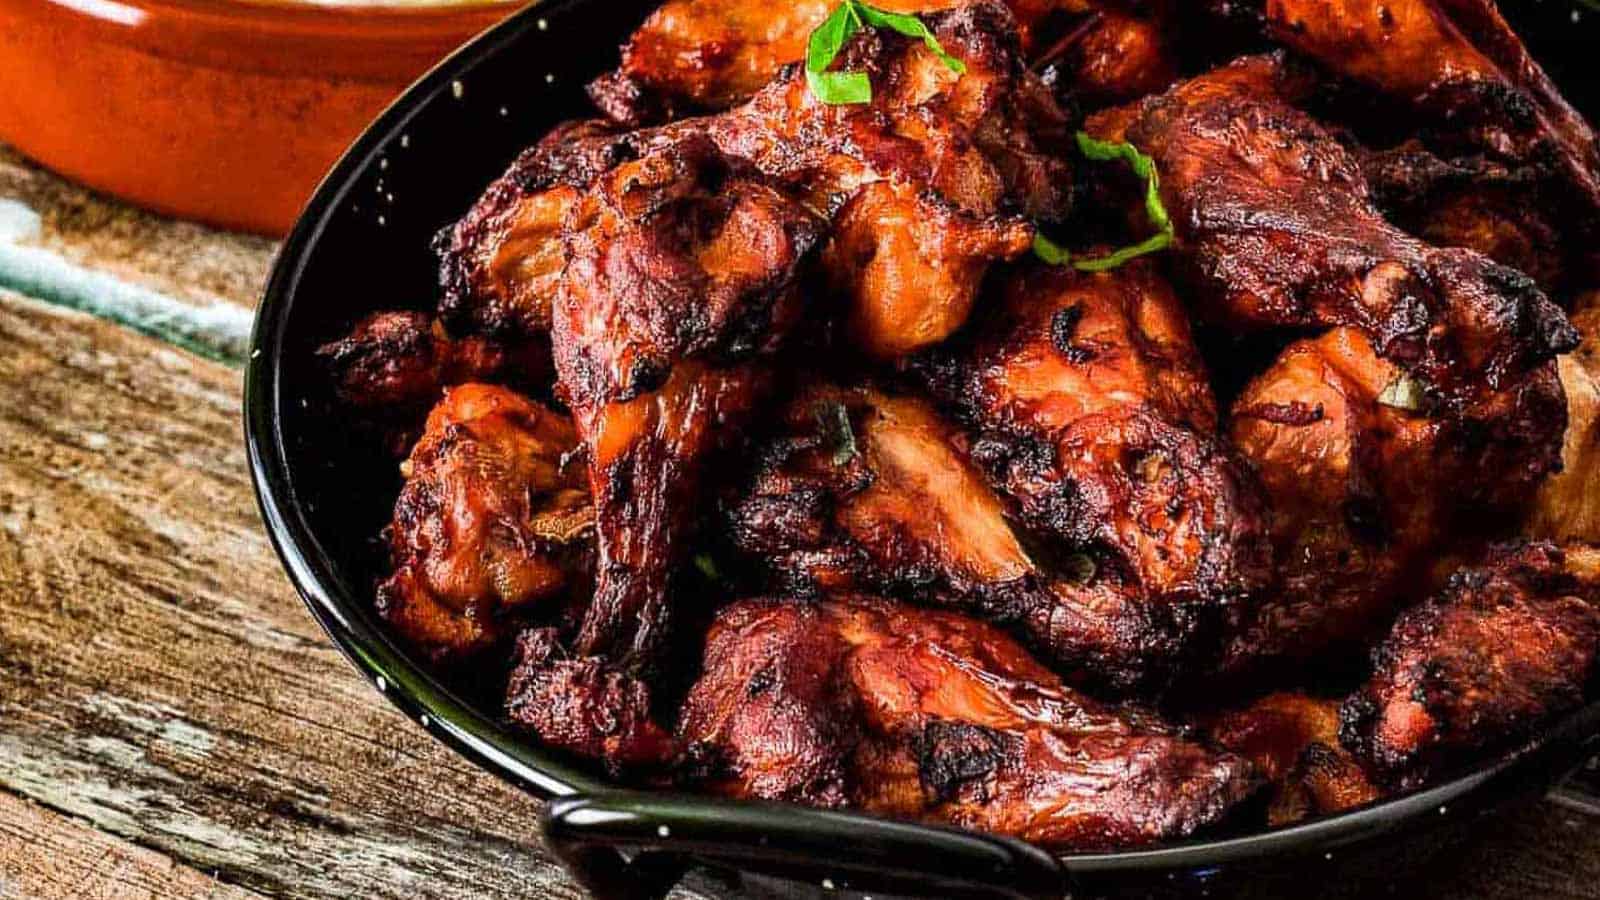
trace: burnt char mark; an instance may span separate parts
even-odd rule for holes
[[[939,804],[961,797],[971,802],[984,803],[990,800],[990,783],[1001,766],[1006,752],[1004,735],[995,729],[961,722],[931,720],[925,724],[917,741],[918,778],[929,804]]]

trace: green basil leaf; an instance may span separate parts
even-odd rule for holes
[[[1100,257],[1073,259],[1069,253],[1046,240],[1047,248],[1042,253],[1039,238],[1035,239],[1034,252],[1041,260],[1053,265],[1070,264],[1079,271],[1096,272],[1114,269],[1135,258],[1163,250],[1172,244],[1175,238],[1174,227],[1161,199],[1159,173],[1153,159],[1128,142],[1102,141],[1080,131],[1075,135],[1079,151],[1086,158],[1093,161],[1122,161],[1145,182],[1144,203],[1147,217],[1158,232],[1149,238]]]
[[[1054,242],[1040,232],[1036,232],[1032,247],[1033,251],[1038,258],[1050,265],[1067,265],[1071,260],[1071,254],[1064,248]]]
[[[913,15],[884,11],[854,0],[861,17],[866,23],[875,27],[891,29],[902,35],[920,40],[951,70],[959,74],[966,73],[966,67],[963,61],[947,53],[928,27],[920,19]]]
[[[809,35],[806,58],[806,69],[808,73],[821,73],[826,71],[840,51],[844,44],[860,27],[860,22],[852,7],[853,0],[845,0]]]
[[[821,102],[832,105],[869,103],[872,97],[870,81],[864,72],[828,72],[847,40],[864,27],[887,28],[903,35],[921,40],[950,69],[960,74],[966,71],[965,63],[946,52],[925,24],[915,16],[884,11],[857,0],[844,0],[809,36],[805,64],[808,86],[812,94]]]
[[[834,105],[861,104],[869,103],[873,97],[869,77],[864,72],[813,72],[808,70],[806,74],[809,88],[814,96],[823,103]]]

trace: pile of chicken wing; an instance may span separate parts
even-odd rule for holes
[[[1600,292],[1600,148],[1488,0],[893,0],[886,9],[851,0],[667,0],[622,47],[620,68],[591,84],[595,118],[564,124],[524,152],[436,242],[442,276],[436,313],[378,312],[320,351],[343,414],[376,423],[403,462],[376,611],[402,641],[448,676],[504,696],[503,715],[537,741],[629,781],[969,826],[1061,849],[1119,848],[1345,810],[1527,744],[1554,718],[1583,704],[1600,640]]]

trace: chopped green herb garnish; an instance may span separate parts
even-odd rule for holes
[[[1094,561],[1087,553],[1072,553],[1061,560],[1060,570],[1063,576],[1069,581],[1076,584],[1087,584],[1091,582],[1097,573],[1097,567]]]
[[[1376,399],[1379,404],[1410,412],[1420,411],[1426,403],[1427,396],[1426,385],[1417,377],[1409,373],[1402,372],[1382,390]]]
[[[694,556],[692,560],[696,568],[709,580],[720,583],[724,581],[723,577],[713,557],[708,553],[699,553]]]
[[[823,402],[818,405],[815,411],[817,420],[828,446],[832,448],[832,464],[836,466],[846,465],[856,456],[859,451],[847,408],[842,403],[832,402]]]
[[[1081,271],[1094,272],[1114,269],[1135,258],[1159,251],[1171,245],[1174,239],[1174,229],[1160,196],[1158,171],[1153,160],[1128,142],[1100,141],[1081,131],[1076,136],[1079,152],[1091,161],[1125,161],[1133,172],[1145,182],[1145,208],[1147,217],[1157,231],[1151,237],[1103,256],[1075,259],[1069,251],[1040,234],[1036,234],[1033,249],[1036,256],[1050,265],[1070,265]]]
[[[805,68],[809,89],[821,102],[832,105],[863,104],[872,101],[872,89],[866,73],[850,71],[834,72],[827,71],[848,39],[865,27],[887,28],[908,37],[919,39],[950,69],[962,75],[967,69],[961,60],[947,53],[924,23],[913,15],[888,12],[871,6],[859,0],[844,0],[811,34],[808,41]]]

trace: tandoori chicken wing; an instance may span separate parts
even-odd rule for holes
[[[975,434],[972,453],[1015,506],[1021,521],[1058,553],[1087,552],[1119,575],[1146,603],[1171,609],[1174,623],[1197,617],[1237,622],[1245,605],[1272,582],[1272,564],[1265,509],[1254,473],[1217,435],[1217,414],[1206,370],[1192,339],[1186,315],[1167,282],[1148,261],[1135,261],[1110,272],[1080,273],[1066,267],[1036,266],[1008,276],[978,329],[925,360],[926,380]]]
[[[1122,690],[1162,688],[1186,665],[1206,658],[1236,617],[1224,598],[1151,597],[1141,589],[1136,575],[1095,548],[1030,549],[1031,539],[1008,519],[1005,506],[971,458],[966,437],[923,399],[871,389],[815,385],[801,391],[784,410],[779,431],[758,453],[755,473],[730,510],[733,544],[771,572],[782,589],[813,594],[835,590],[864,589],[969,611],[1009,628],[1073,679]]]
[[[1400,102],[1425,127],[1432,143],[1448,156],[1481,156],[1531,168],[1559,181],[1570,200],[1562,205],[1584,221],[1578,227],[1590,234],[1600,209],[1600,146],[1587,122],[1563,98],[1497,10],[1493,0],[1209,0],[1213,4],[1255,15],[1259,29],[1276,41],[1315,60],[1333,74],[1357,82]]]
[[[634,126],[666,118],[672,113],[726,109],[748,98],[774,78],[784,66],[803,60],[810,35],[839,4],[837,0],[799,0],[783,3],[763,3],[750,0],[669,0],[658,7],[622,47],[620,68],[596,80],[588,89],[596,105],[617,121]],[[1033,29],[1053,12],[1081,6],[1080,0],[1007,0],[1024,47],[1033,45]],[[884,0],[874,6],[889,12],[927,14],[965,5],[968,0]]]
[[[721,612],[707,639],[703,674],[687,696],[677,734],[711,788],[727,795],[859,809],[888,816],[953,824],[1017,837],[1049,847],[1083,849],[1136,845],[1187,834],[1219,821],[1257,786],[1246,762],[1186,739],[1148,713],[1108,708],[1069,689],[1002,632],[970,618],[855,595],[817,603],[782,599],[744,601]]]
[[[394,570],[378,587],[377,606],[380,616],[431,660],[457,663],[503,641],[517,622],[560,609],[562,595],[582,595],[591,584],[593,516],[580,465],[568,464],[578,441],[571,420],[504,387],[470,383],[451,388],[429,415],[424,433],[400,469],[405,479],[388,533]]]
[[[1439,595],[1403,613],[1373,654],[1374,676],[1341,708],[1343,741],[1389,776],[1410,784],[1491,745],[1506,745],[1526,737],[1536,726],[1582,703],[1600,645],[1600,551],[1584,547],[1562,548],[1538,542],[1496,550],[1485,564],[1458,571]]]
[[[566,264],[555,306],[553,336],[559,393],[572,411],[587,454],[597,527],[598,582],[576,645],[579,652],[647,666],[658,647],[668,614],[666,592],[673,567],[683,559],[707,456],[736,437],[762,389],[766,356],[777,348],[799,312],[797,267],[821,234],[820,222],[796,202],[737,168],[707,140],[690,138],[618,167],[592,186],[563,226]]]

